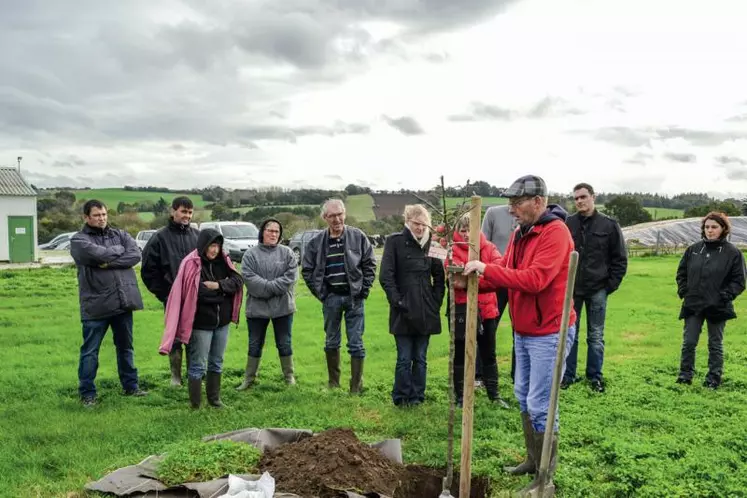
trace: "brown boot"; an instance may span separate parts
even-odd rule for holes
[[[182,358],[183,354],[181,344],[179,346],[173,349],[169,354],[169,359],[171,375],[171,386],[182,386],[182,372],[181,368],[182,364]]]
[[[340,387],[340,377],[341,373],[340,368],[340,355],[339,350],[335,350],[331,351],[326,351],[326,356],[328,371],[328,387],[331,389]]]
[[[225,405],[221,401],[220,397],[221,385],[221,373],[213,372],[208,372],[206,379],[206,393],[209,406],[210,405],[217,408],[223,408]]]
[[[285,381],[289,385],[295,385],[296,383],[294,372],[293,358],[292,355],[287,356],[283,356],[279,357],[281,366]]]
[[[193,409],[199,409],[201,404],[202,379],[188,379],[188,387],[190,403]]]
[[[240,391],[245,390],[252,386],[255,382],[256,377],[260,363],[261,358],[255,358],[248,355],[247,362],[244,380],[241,385],[235,388]]]
[[[532,474],[536,473],[540,461],[536,458],[534,440],[535,433],[528,412],[521,412],[522,424],[526,451],[527,455],[524,461],[516,466],[510,466],[504,467],[504,471],[508,472],[509,474],[516,475]]]
[[[364,358],[351,358],[351,368],[350,391],[351,394],[361,394],[363,386],[362,382],[363,368]]]

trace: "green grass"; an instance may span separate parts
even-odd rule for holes
[[[654,220],[658,220],[668,218],[683,218],[684,211],[680,209],[664,208],[645,207],[646,210],[650,212]]]
[[[130,191],[119,188],[103,188],[105,189],[74,190],[77,199],[96,199],[102,201],[108,206],[114,209],[121,202],[130,203],[149,200],[155,202],[157,202],[161,196],[170,204],[172,199],[180,195],[186,195],[191,199],[196,207],[202,207],[207,203],[201,199],[201,195],[187,194],[183,194],[171,192],[160,192]]]
[[[348,196],[345,202],[346,211],[347,215],[354,217],[359,222],[374,221],[375,217],[373,210],[373,198],[368,194],[361,194],[359,195],[354,195]]]
[[[203,482],[223,477],[228,474],[246,474],[251,468],[255,473],[261,456],[260,450],[250,445],[226,440],[209,442],[195,441],[187,444],[179,443],[174,444],[173,448],[169,449],[157,468],[158,477],[165,485],[174,486],[188,482]]]
[[[446,453],[448,334],[433,337],[429,350],[427,400],[423,406],[405,410],[393,408],[390,397],[396,354],[393,340],[387,331],[388,307],[378,282],[366,303],[366,362],[363,397],[351,397],[343,390],[327,391],[320,306],[301,282],[298,286],[293,341],[298,386],[285,387],[272,339],[266,344],[258,385],[247,393],[233,390],[242,378],[247,348],[246,325],[232,326],[224,364],[223,397],[227,410],[190,410],[186,388],[170,388],[168,358],[156,354],[163,326],[163,307],[142,288],[146,309],[135,313],[135,350],[142,387],[151,392],[146,398],[121,397],[111,336],[103,341],[97,382],[101,403],[93,409],[83,409],[77,398],[77,362],[81,338],[75,268],[0,271],[0,456],[0,486],[4,496],[23,497],[87,496],[82,485],[113,470],[208,435],[250,427],[292,427],[319,431],[333,427],[352,427],[364,442],[401,437],[405,462],[443,466]],[[555,477],[558,497],[682,497],[743,496],[747,485],[747,342],[744,325],[747,308],[743,296],[735,304],[740,318],[728,323],[725,336],[725,381],[715,393],[700,386],[707,366],[706,338],[702,337],[697,359],[698,374],[693,386],[676,385],[682,324],[677,318],[679,307],[673,281],[678,258],[633,258],[622,288],[610,298],[607,316],[605,371],[608,389],[604,395],[592,394],[583,383],[561,392],[561,435],[559,468]],[[507,477],[500,467],[517,461],[523,453],[520,419],[509,376],[511,342],[508,319],[499,326],[498,345],[502,395],[512,404],[508,412],[488,404],[483,390],[477,391],[472,463],[474,472],[491,475],[498,489],[516,489],[528,482],[528,477]],[[349,373],[349,359],[343,354],[343,380]],[[585,359],[584,331],[578,358]],[[457,469],[460,444],[456,442]],[[461,413],[455,427],[459,435]]]
[[[508,203],[508,199],[500,197],[482,197],[481,200],[483,207],[487,207],[497,205],[504,205]],[[466,205],[470,205],[470,197],[465,198],[459,197],[446,197],[447,207],[451,208],[466,203]]]

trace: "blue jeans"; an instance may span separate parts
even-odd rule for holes
[[[427,363],[427,351],[429,343],[430,335],[395,335],[397,351],[397,357],[392,395],[392,399],[395,405],[422,403],[425,398]]]
[[[516,365],[514,384],[514,392],[522,412],[528,412],[535,431],[540,432],[545,432],[550,400],[552,381],[559,339],[559,333],[542,336],[525,336],[515,333]],[[565,353],[566,359],[576,334],[575,325],[568,328]],[[554,432],[559,431],[559,410],[557,410],[553,427]]]
[[[283,316],[274,318],[247,318],[249,349],[249,356],[256,358],[262,357],[262,352],[265,341],[268,325],[272,321],[276,347],[280,357],[291,356],[292,354],[291,335],[293,319],[293,314]]]
[[[200,380],[205,376],[206,371],[217,373],[221,373],[225,349],[226,349],[230,324],[211,330],[194,329],[186,349],[189,359],[188,374],[188,378]]]
[[[577,315],[576,330],[580,330],[581,311],[583,306],[586,305],[587,356],[586,365],[586,378],[591,381],[601,381],[603,377],[602,372],[604,353],[604,333],[607,299],[607,292],[603,289],[586,298],[574,296],[574,307]],[[578,332],[566,362],[566,373],[565,378],[569,381],[575,381],[577,373],[577,365],[579,338]]]
[[[98,356],[101,345],[107,330],[111,326],[116,353],[118,372],[121,385],[125,391],[133,391],[138,389],[138,373],[134,363],[133,334],[133,319],[132,312],[128,311],[114,316],[96,320],[82,320],[83,343],[81,346],[78,372],[79,382],[79,393],[82,398],[95,397],[96,393],[95,380],[98,368]]]
[[[354,358],[365,359],[365,351],[363,343],[364,323],[364,300],[354,299],[348,295],[341,295],[330,293],[323,302],[323,311],[325,335],[325,351],[334,351],[341,348],[341,324],[344,316],[347,339],[347,349],[350,356]]]

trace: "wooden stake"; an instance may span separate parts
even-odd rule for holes
[[[470,497],[471,481],[471,462],[473,431],[473,419],[475,364],[478,304],[478,276],[475,272],[468,276],[467,295],[467,309],[466,314],[463,401],[460,480],[459,497],[466,498]],[[471,199],[470,222],[470,247],[468,260],[479,260],[481,217],[481,197],[472,195]]]

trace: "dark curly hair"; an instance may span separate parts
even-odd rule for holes
[[[704,217],[701,223],[701,237],[705,239],[705,224],[708,220],[712,220],[717,222],[722,228],[722,232],[720,236],[720,240],[724,240],[730,234],[731,230],[731,224],[726,214],[721,212],[711,211]]]

